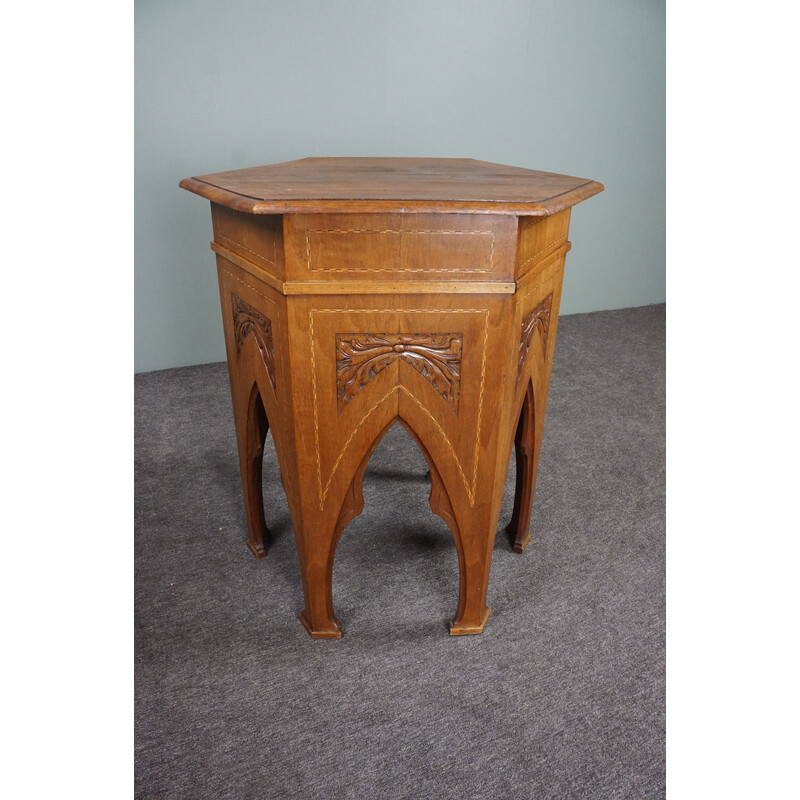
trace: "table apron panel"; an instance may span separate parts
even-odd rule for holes
[[[478,281],[512,281],[516,236],[516,218],[449,214],[336,214],[306,214],[286,217],[284,236],[287,254],[287,279],[320,282],[364,280],[373,281],[455,282]]]

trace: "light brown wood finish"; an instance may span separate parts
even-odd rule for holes
[[[370,158],[309,158],[299,160],[184,179],[181,186],[221,205],[251,214],[318,213],[466,213],[547,216],[570,207],[603,190],[602,184],[585,179],[468,159]]]
[[[491,556],[511,447],[517,451],[517,489],[509,535],[517,553],[526,548],[554,348],[571,206],[603,188],[597,182],[462,159],[307,159],[183,181],[180,185],[210,199],[232,395],[251,552],[262,558],[268,541],[261,488],[261,461],[266,433],[271,428],[297,542],[305,602],[300,618],[312,637],[335,638],[342,634],[332,604],[332,571],[337,542],[346,526],[363,508],[361,483],[368,460],[384,433],[395,423],[403,424],[420,447],[430,468],[432,510],[448,524],[457,547],[460,575],[459,597],[450,632],[455,635],[481,632],[491,611],[486,603]]]

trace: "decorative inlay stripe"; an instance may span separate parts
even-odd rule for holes
[[[256,342],[267,372],[269,379],[274,391],[276,391],[275,370],[275,359],[272,332],[272,324],[270,319],[236,295],[231,293],[232,302],[234,334],[237,350],[239,354],[248,336],[252,335]]]
[[[471,489],[463,468],[459,458],[441,426],[426,407],[411,393],[401,387],[401,391],[405,393],[427,416],[440,433],[443,441],[447,447],[455,463],[470,500],[470,505],[474,505],[475,484],[476,484],[475,478],[477,470],[477,436],[476,439],[476,452],[474,458],[473,483]]]
[[[389,280],[363,280],[287,281],[280,285],[281,292],[286,296],[303,295],[335,295],[424,294],[428,295],[455,294],[514,294],[517,287],[516,282],[500,281],[484,281],[470,280],[466,281],[412,280],[405,279]]]
[[[274,261],[255,251],[247,247],[243,244],[224,235],[225,234],[218,233],[216,238],[223,240],[234,247],[242,249],[258,260],[270,265],[271,266],[276,267],[277,265]]]
[[[319,446],[319,434],[317,423],[316,394],[315,397],[315,419],[316,449],[318,472],[320,495],[320,510],[324,507],[324,500],[328,492],[335,473],[346,451],[356,434],[364,423],[376,408],[380,405],[390,396],[401,391],[401,387],[395,386],[374,403],[353,428],[351,432],[340,451],[331,469],[331,472],[323,491],[321,472],[321,456]]]
[[[324,509],[324,502],[337,469],[349,445],[357,432],[372,413],[385,399],[395,392],[403,392],[414,400],[434,422],[448,448],[452,454],[463,482],[471,506],[474,506],[477,483],[478,453],[481,429],[488,344],[489,310],[483,309],[390,309],[385,308],[357,309],[338,308],[340,309],[311,309],[309,316],[309,329],[311,356],[312,390],[312,400],[314,420],[315,450],[318,479],[320,509]],[[317,375],[315,351],[314,316],[320,313],[334,313],[353,314],[360,313],[405,314],[425,313],[444,314],[484,314],[483,345],[479,400],[473,456],[473,472],[471,485],[467,478],[462,465],[455,451],[438,423],[423,406],[407,389],[395,386],[373,404],[353,428],[350,435],[337,456],[325,484],[322,477],[322,460],[320,444],[318,396],[317,391]]]
[[[517,281],[518,304],[524,308],[527,304],[528,299],[543,286],[557,277],[562,272],[565,261],[565,253],[560,250],[551,254],[541,261],[536,270],[530,270]]]
[[[386,334],[349,333],[336,335],[337,395],[339,412],[379,373],[398,360],[408,364],[430,383],[445,400],[454,412],[458,414],[461,368],[462,334],[440,333]]]
[[[237,281],[250,290],[258,294],[272,304],[272,305],[277,307],[278,304],[270,297],[240,278],[228,269],[223,267],[222,269],[225,274],[231,278]]]
[[[525,267],[529,264],[533,262],[549,250],[565,242],[568,234],[565,233],[536,253],[528,258],[520,265],[519,270],[520,273],[524,271]]]
[[[389,272],[448,273],[490,273],[494,268],[495,231],[481,231],[465,230],[461,231],[441,230],[428,230],[424,229],[414,230],[384,229],[308,229],[305,235],[307,269],[311,272],[321,271],[366,273]],[[311,234],[355,235],[360,234],[385,234],[422,235],[454,235],[491,236],[489,263],[489,268],[452,268],[442,267],[438,268],[420,267],[397,268],[393,267],[311,267]]]

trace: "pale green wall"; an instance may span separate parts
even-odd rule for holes
[[[573,210],[562,314],[665,302],[665,10],[657,0],[469,0],[349,0],[195,0],[136,2],[135,245],[135,370],[142,371],[225,360],[207,201],[177,188],[182,177],[311,156],[402,156],[467,157],[591,178],[605,183],[606,191]]]

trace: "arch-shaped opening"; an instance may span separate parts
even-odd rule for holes
[[[506,528],[506,532],[513,550],[522,554],[530,540],[529,527],[533,496],[535,428],[535,401],[532,381],[529,380],[521,402],[515,434],[513,452],[515,460],[514,498],[510,522]],[[508,463],[511,470],[511,456]]]
[[[248,404],[247,415],[247,433],[248,451],[258,452],[260,456],[269,427],[266,411],[257,382],[254,381],[251,388]]]
[[[456,588],[462,560],[460,536],[450,502],[436,466],[421,439],[407,421],[397,416],[380,432],[365,455],[354,477],[342,508],[333,540],[330,559],[331,579],[335,559],[337,575],[333,585],[340,596],[334,605],[352,620],[374,618],[375,605],[390,619],[402,619],[416,627],[430,623],[432,606],[442,606],[442,617],[452,612],[452,598]],[[459,570],[454,569],[449,532],[455,541]],[[403,614],[392,615],[392,607],[403,608]],[[350,534],[339,541],[346,527]],[[431,483],[425,479],[430,469]]]
[[[262,472],[264,443],[269,429],[269,425],[264,405],[256,382],[254,382],[249,393],[246,412],[244,451],[241,456],[242,477],[248,532],[248,546],[256,557],[261,558],[266,554],[265,547],[270,535],[265,519],[263,501],[263,479]]]
[[[248,529],[248,546],[255,556],[261,559],[266,553],[266,543],[275,541],[290,525],[287,501],[282,487],[280,470],[266,409],[258,382],[254,381],[246,400],[244,445],[241,458],[242,480]],[[270,508],[271,528],[267,526],[265,511]]]

